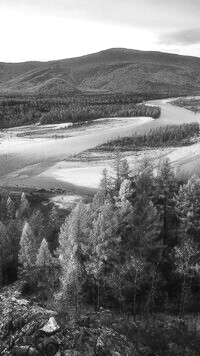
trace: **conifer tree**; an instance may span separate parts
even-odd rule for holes
[[[63,288],[63,293],[69,304],[73,305],[76,309],[76,313],[78,314],[80,309],[80,294],[84,281],[84,259],[86,255],[86,249],[88,237],[88,225],[90,220],[89,207],[80,202],[75,207],[65,221],[61,228],[59,236],[59,247],[58,252],[62,270],[62,276],[61,280]]]
[[[16,215],[19,218],[28,218],[30,206],[28,201],[24,192],[22,192],[21,196],[19,209],[17,210]]]
[[[177,195],[175,196],[176,210],[177,215],[181,224],[179,230],[179,234],[182,239],[188,237],[193,239],[200,244],[200,186],[200,179],[194,174],[188,181],[187,183],[180,187]]]
[[[34,237],[30,226],[28,222],[25,222],[22,233],[20,241],[19,261],[20,261],[25,269],[27,269],[32,266],[34,265],[35,259],[35,253],[33,245],[34,245]]]
[[[46,240],[47,239],[43,239],[39,248],[38,252],[36,256],[36,265],[39,267],[47,267],[51,265],[52,261],[52,257],[48,247],[48,244]]]
[[[177,223],[175,211],[175,207],[174,196],[177,191],[177,185],[173,169],[172,168],[168,157],[160,162],[160,167],[159,165],[156,181],[155,200],[157,200],[157,204],[160,208],[162,220],[162,229],[161,234],[164,241],[164,244],[168,245],[172,243],[176,234],[177,227]],[[170,230],[168,229],[170,225]]]
[[[15,215],[15,205],[13,201],[10,196],[7,198],[6,205],[7,218],[11,220],[12,219],[14,219]]]
[[[139,255],[143,256],[148,252],[148,247],[151,248],[155,244],[156,239],[159,235],[161,226],[160,221],[160,217],[158,212],[152,201],[148,199],[145,193],[142,193],[138,198],[129,214],[126,219],[127,222],[128,236],[124,238],[124,244],[125,242],[127,252],[130,253],[133,251],[137,252]]]
[[[129,179],[130,171],[128,163],[126,159],[124,157],[123,159],[122,153],[118,150],[116,150],[115,155],[114,161],[113,161],[114,179],[114,186],[117,192],[119,191],[120,187],[121,184],[124,179]]]
[[[96,282],[97,288],[97,303],[98,309],[100,306],[100,290],[101,278],[103,277],[105,282],[107,273],[114,269],[115,261],[117,260],[119,251],[119,245],[121,240],[119,236],[117,236],[118,224],[119,224],[117,212],[115,211],[114,207],[109,200],[105,200],[104,205],[100,209],[97,216],[93,221],[92,228],[90,234],[90,243],[88,244],[90,247],[90,256],[87,267],[87,270],[90,276],[92,276]]]
[[[134,179],[136,194],[140,195],[141,194],[145,192],[146,196],[147,195],[151,200],[153,195],[154,189],[154,183],[153,164],[150,158],[150,157],[145,155],[141,161],[140,162],[137,168],[137,173]]]
[[[112,180],[108,173],[108,171],[105,167],[105,169],[103,169],[102,173],[102,177],[100,181],[99,188],[100,191],[104,197],[105,199],[110,192],[111,194],[112,188]]]

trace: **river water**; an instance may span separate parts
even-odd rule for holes
[[[83,133],[76,136],[60,139],[38,139],[4,140],[0,146],[0,185],[11,185],[20,184],[29,186],[30,181],[35,177],[38,181],[38,174],[52,166],[57,162],[65,160],[71,156],[106,142],[106,141],[119,136],[128,136],[135,132],[146,132],[150,129],[155,128],[160,126],[177,124],[195,122],[200,122],[200,114],[196,114],[186,109],[174,106],[169,103],[170,99],[163,99],[146,102],[150,105],[157,105],[161,107],[161,117],[155,120],[148,118],[139,118],[115,120],[114,124],[110,126],[106,124],[95,130],[85,130]],[[173,152],[171,157],[173,161],[177,161],[177,164],[184,165],[187,170],[196,165],[200,171],[200,143],[187,147],[181,148],[180,152],[176,150],[173,157]],[[45,180],[41,180],[40,187],[46,184]]]

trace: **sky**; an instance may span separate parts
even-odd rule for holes
[[[110,48],[119,47],[143,50],[149,50],[191,55],[200,57],[200,0],[0,0],[0,62],[17,62],[31,60],[39,60],[43,61],[73,57],[95,52]]]

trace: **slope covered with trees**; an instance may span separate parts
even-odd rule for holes
[[[25,93],[40,95],[64,95],[72,93],[114,93],[119,91],[119,87],[121,92],[162,94],[163,97],[168,96],[173,96],[198,94],[200,89],[199,80],[199,73],[200,59],[194,57],[165,53],[133,50],[122,48],[114,48],[80,57],[47,62],[5,63],[0,63],[0,93],[24,94]]]
[[[72,210],[59,230],[61,222],[54,207],[46,221],[46,228],[44,228],[44,217],[41,211],[32,209],[24,194],[17,203],[10,198],[1,200],[1,223],[0,228],[1,254],[1,285],[4,285],[18,276],[24,276],[30,286],[43,292],[47,298],[54,296],[55,279],[60,281],[56,284],[61,294],[60,302],[79,313],[84,305],[88,303],[98,308],[107,307],[133,314],[135,320],[138,315],[166,312],[175,313],[182,317],[186,311],[200,312],[197,301],[200,291],[199,273],[200,263],[199,228],[200,200],[200,179],[194,175],[184,185],[177,181],[169,162],[165,160],[161,163],[155,177],[152,164],[145,158],[138,171],[131,172],[125,159],[117,152],[113,164],[115,175],[110,177],[104,169],[99,190],[89,204],[79,203]],[[46,285],[47,280],[50,287],[50,292]],[[41,275],[43,283],[41,287]],[[44,292],[48,289],[48,295]]]
[[[173,349],[173,355],[187,354],[198,355],[199,336],[197,332],[192,332],[191,323],[197,324],[199,312],[200,280],[200,244],[199,240],[200,226],[200,177],[192,176],[186,183],[177,180],[169,161],[165,159],[159,165],[155,175],[155,168],[147,158],[143,159],[137,171],[130,171],[128,164],[119,151],[117,151],[113,163],[114,173],[111,177],[104,169],[99,189],[89,203],[78,202],[62,221],[54,207],[45,216],[42,210],[35,210],[23,192],[21,199],[2,198],[0,212],[0,286],[2,287],[18,278],[22,283],[21,295],[35,299],[44,306],[49,306],[58,312],[64,325],[71,320],[76,320],[77,325],[91,334],[92,332],[89,328],[91,315],[98,320],[98,330],[104,331],[101,323],[105,323],[103,313],[113,313],[118,319],[112,325],[115,331],[119,331],[131,340],[139,351],[137,355],[145,355],[148,349],[149,354],[170,355]],[[190,317],[190,328],[187,329],[184,319]],[[87,314],[87,319],[81,319],[81,315]],[[96,311],[91,314],[91,308]],[[171,325],[170,320],[176,323]]]

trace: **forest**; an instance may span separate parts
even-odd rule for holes
[[[102,150],[116,150],[116,148],[123,150],[140,150],[147,147],[152,148],[158,147],[173,146],[177,146],[190,144],[195,143],[190,139],[198,139],[199,133],[200,128],[198,122],[191,122],[193,123],[176,125],[165,126],[149,130],[146,134],[141,134],[135,133],[131,136],[125,137],[120,137],[114,140],[108,142],[98,147]]]
[[[196,316],[199,312],[200,278],[200,248],[199,244],[200,220],[200,179],[196,176],[191,177],[185,184],[178,181],[168,160],[160,161],[156,177],[153,172],[154,168],[148,157],[142,161],[137,172],[131,172],[126,160],[118,150],[113,163],[114,175],[110,177],[104,169],[99,189],[90,203],[79,202],[66,217],[65,221],[61,220],[55,207],[44,215],[42,211],[31,206],[24,193],[18,201],[9,197],[1,199],[0,221],[0,241],[1,245],[0,276],[1,286],[14,281],[17,278],[25,278],[27,291],[38,294],[45,301],[50,298],[53,303],[56,292],[61,292],[60,301],[65,307],[75,309],[78,314],[83,305],[90,304],[97,309],[101,307],[117,309],[132,314],[136,320],[138,314],[172,313],[183,317],[185,313],[193,312]]]
[[[160,108],[156,107],[147,106],[141,103],[148,98],[148,95],[132,94],[111,94],[103,95],[69,95],[66,97],[40,97],[28,96],[0,97],[0,129],[37,123],[43,124],[47,124],[67,122],[77,122],[109,117],[124,116],[151,116],[157,119],[160,115]]]
[[[141,330],[138,336],[154,349],[153,355],[172,355],[166,351],[168,343],[174,339],[184,345],[193,342],[191,355],[198,355],[199,338],[185,329],[184,319],[189,317],[196,322],[200,311],[200,244],[199,240],[200,228],[200,178],[194,175],[187,181],[179,181],[168,159],[162,159],[156,168],[148,156],[142,159],[137,169],[131,171],[127,162],[120,151],[116,151],[113,163],[113,172],[111,176],[104,168],[98,190],[89,203],[79,202],[63,217],[55,207],[51,207],[46,210],[42,207],[36,207],[22,192],[21,197],[3,196],[0,201],[0,288],[17,280],[23,281],[22,288],[22,296],[32,298],[42,305],[57,311],[64,321],[69,317],[76,320],[81,316],[94,311],[109,310],[121,316],[120,327],[118,323],[116,329],[131,339],[135,337],[136,324],[128,322],[129,317],[136,323],[142,320],[150,321],[152,317],[168,321],[169,316],[175,317],[183,323],[175,329],[167,329],[160,326],[155,329],[155,325]]]

